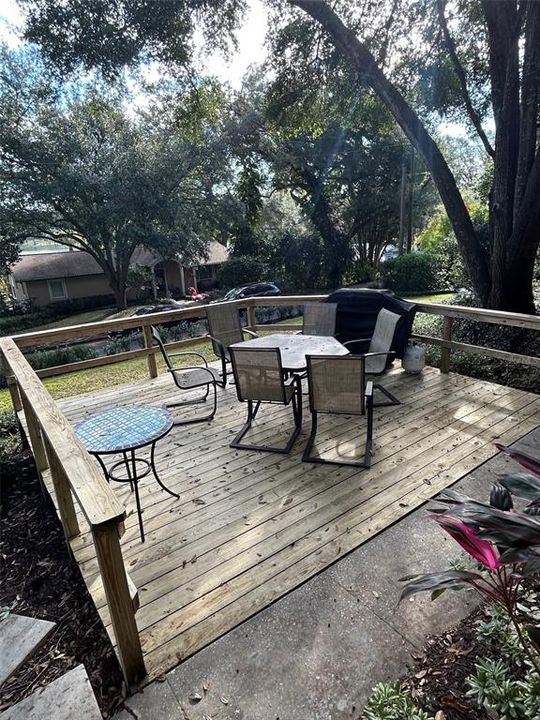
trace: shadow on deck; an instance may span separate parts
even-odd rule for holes
[[[140,607],[136,617],[149,678],[153,679],[340,558],[496,454],[493,442],[512,443],[538,425],[540,396],[428,368],[421,376],[406,375],[398,369],[382,381],[403,402],[400,406],[375,409],[373,466],[368,470],[301,463],[301,455],[309,428],[309,417],[290,456],[230,449],[228,444],[243,422],[245,408],[238,403],[233,385],[219,391],[219,410],[212,423],[178,427],[157,444],[156,463],[163,481],[182,496],[178,500],[165,493],[148,477],[140,483],[146,542],[140,543],[134,498],[126,486],[114,483],[114,490],[129,511],[122,546],[126,566],[139,591]],[[134,403],[159,405],[175,400],[177,391],[168,375],[156,379],[65,400],[59,404],[72,423],[110,406]],[[322,422],[319,446],[322,453],[347,453],[363,447],[364,419],[335,417]],[[91,538],[81,516],[81,533],[71,544],[104,623],[113,638]],[[275,441],[289,432],[292,420],[289,408],[269,406],[261,408],[253,433],[254,441]]]

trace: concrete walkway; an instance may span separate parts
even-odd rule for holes
[[[398,605],[400,590],[399,578],[405,575],[445,568],[448,560],[458,554],[457,545],[429,518],[425,506],[388,529],[294,591],[184,662],[165,677],[129,699],[117,720],[273,720],[336,720],[358,718],[376,682],[394,680],[405,672],[412,655],[420,653],[426,635],[439,633],[450,628],[470,612],[477,598],[469,593],[447,593],[434,603],[427,595],[414,597]],[[493,481],[499,475],[517,471],[518,465],[500,455],[486,463],[453,487],[478,498],[486,498]],[[537,455],[540,444],[539,428],[514,445]]]

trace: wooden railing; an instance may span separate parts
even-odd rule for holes
[[[103,336],[123,330],[141,330],[146,345],[142,348],[53,367],[37,371],[38,377],[45,378],[89,368],[102,366],[139,357],[147,357],[149,376],[155,378],[157,374],[156,354],[158,349],[152,346],[150,327],[174,321],[205,319],[206,312],[203,306],[127,318],[122,318],[81,325],[21,334],[13,338],[19,348],[27,348]],[[464,319],[484,323],[536,330],[540,330],[540,317],[516,313],[442,304],[417,303],[418,312],[442,317],[442,337],[413,334],[413,338],[420,343],[441,348],[441,373],[449,372],[452,351],[480,355],[540,368],[540,358],[493,348],[452,341],[453,324],[455,319]],[[278,331],[297,330],[298,326],[290,323],[270,324],[257,324],[256,309],[271,306],[300,306],[309,301],[325,300],[326,295],[314,295],[266,297],[232,301],[228,304],[247,310],[248,327],[253,330],[260,329]],[[183,348],[202,342],[202,336],[166,344],[169,349]]]
[[[51,397],[12,338],[2,338],[0,342],[0,354],[13,404],[26,430],[43,486],[50,479],[67,542],[80,534],[79,521],[74,503],[75,499],[91,531],[121,665],[128,685],[144,678],[145,670],[135,616],[138,605],[137,593],[126,571],[120,545],[120,538],[124,531],[125,510],[106,481],[98,467],[78,439],[70,424]]]

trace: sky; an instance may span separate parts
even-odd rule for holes
[[[267,13],[261,0],[249,0],[249,8],[246,14],[242,28],[238,33],[238,50],[227,63],[219,53],[208,56],[201,60],[203,68],[206,73],[217,77],[222,81],[227,81],[235,90],[240,88],[243,76],[250,65],[263,62],[266,56],[265,41],[267,26]],[[14,0],[0,0],[0,40],[13,47],[21,43],[18,30],[22,23],[22,16],[17,4]]]

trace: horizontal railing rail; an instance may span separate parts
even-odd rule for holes
[[[80,441],[68,420],[56,404],[12,338],[2,338],[0,342],[0,356],[14,407],[27,434],[43,485],[50,478],[60,519],[68,542],[80,533],[79,522],[74,503],[75,499],[91,531],[122,668],[128,684],[144,678],[145,670],[135,616],[138,600],[136,591],[126,571],[120,545],[120,538],[124,531],[125,509],[109,486],[95,462]]]
[[[103,336],[126,330],[141,330],[145,341],[145,347],[44,369],[36,371],[39,378],[46,378],[85,369],[103,366],[139,357],[147,357],[150,377],[157,377],[156,357],[157,348],[152,345],[150,326],[185,320],[204,320],[206,316],[205,305],[201,306],[125,318],[120,318],[73,326],[19,334],[12,337],[19,348],[27,348]],[[457,342],[452,339],[453,321],[459,319],[526,329],[540,330],[540,317],[531,315],[491,310],[480,308],[431,303],[417,303],[417,312],[443,317],[442,337],[414,333],[412,337],[420,343],[441,348],[441,372],[449,372],[451,352],[458,352],[485,356],[540,368],[540,357],[504,351],[489,347]],[[256,309],[275,306],[300,306],[306,302],[325,300],[327,294],[293,296],[259,297],[233,301],[227,303],[247,311],[248,327],[253,330],[290,331],[299,328],[291,323],[277,323],[263,324],[257,323]],[[177,349],[197,344],[204,340],[203,336],[167,343],[167,349]]]

